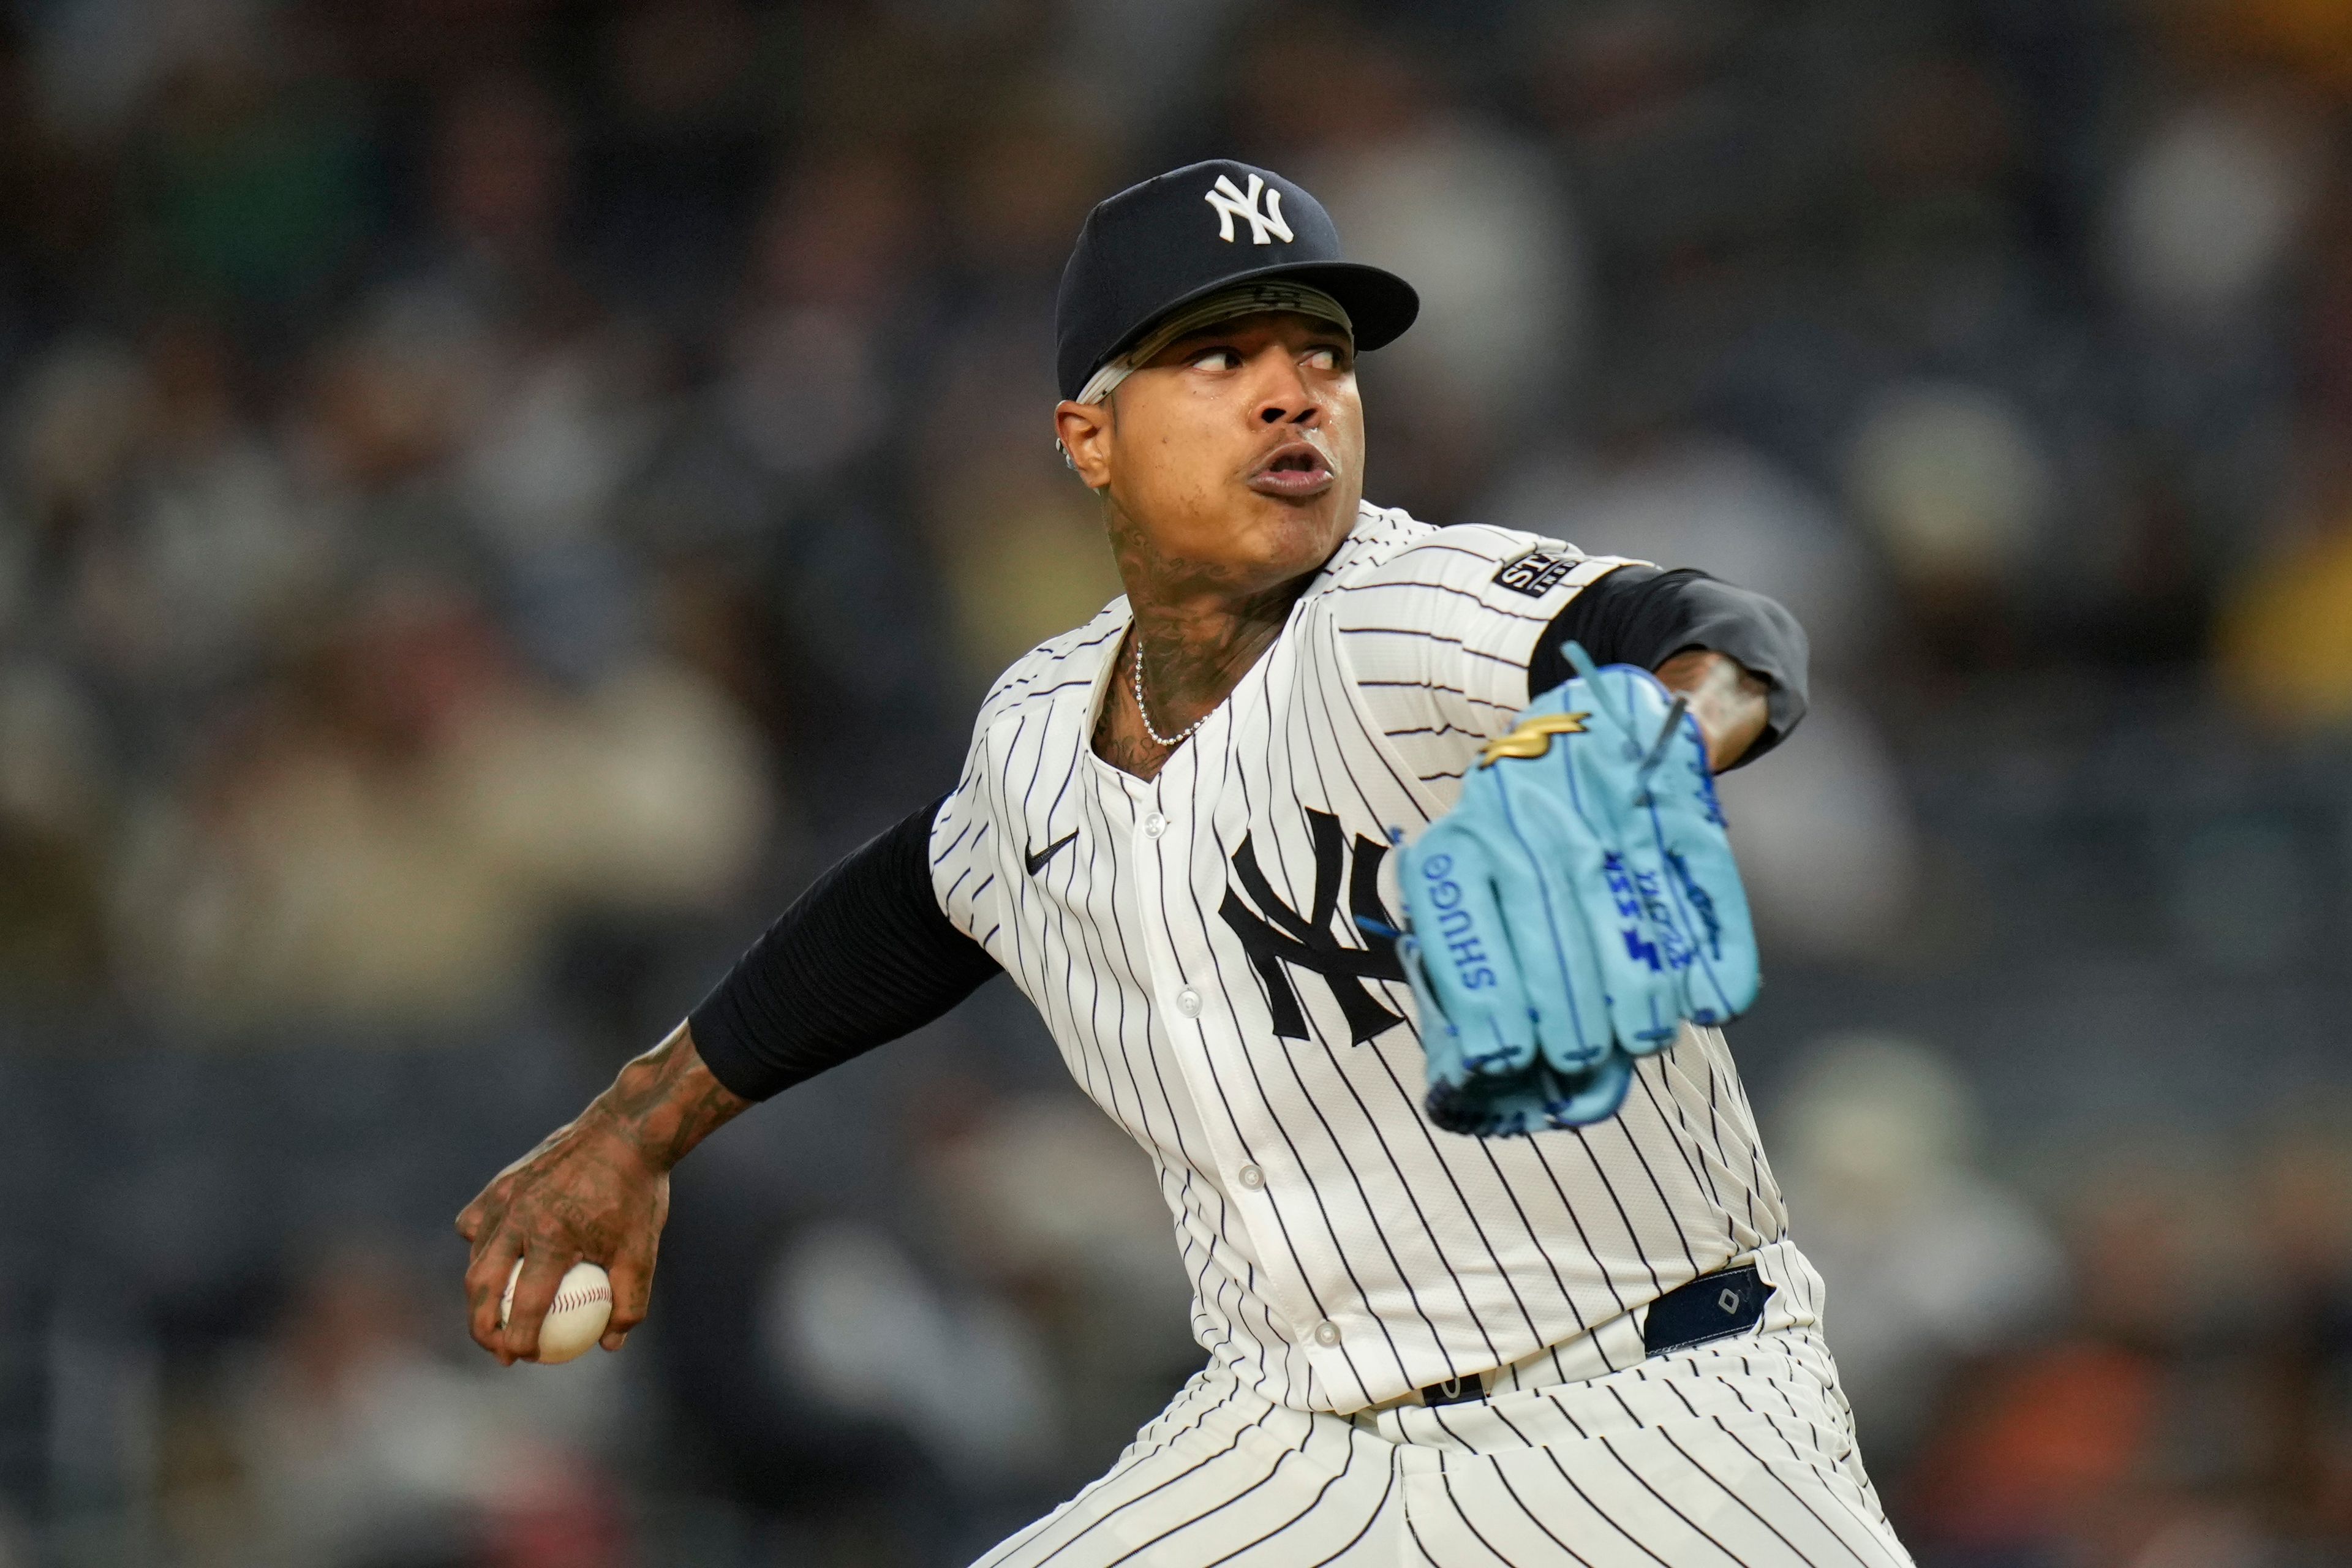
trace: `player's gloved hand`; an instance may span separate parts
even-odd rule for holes
[[[1492,1136],[1586,1124],[1615,1113],[1631,1082],[1633,1058],[1669,1047],[1684,1019],[1715,1024],[1751,1005],[1759,981],[1752,928],[1698,725],[1650,673],[1622,664],[1598,670],[1580,646],[1569,646],[1579,676],[1533,702],[1471,771],[1455,808],[1402,852],[1398,873],[1412,930],[1398,948],[1421,1007],[1432,1120],[1450,1131]]]

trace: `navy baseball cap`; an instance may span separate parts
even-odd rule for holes
[[[1139,183],[1097,205],[1085,223],[1063,275],[1056,305],[1056,375],[1063,397],[1076,398],[1097,369],[1137,342],[1151,325],[1172,311],[1234,284],[1278,279],[1323,291],[1349,312],[1358,350],[1378,349],[1400,336],[1416,318],[1419,296],[1402,278],[1376,267],[1343,259],[1336,229],[1324,207],[1301,186],[1269,171],[1226,159],[1189,165]]]

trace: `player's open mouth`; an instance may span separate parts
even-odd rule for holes
[[[1309,442],[1296,439],[1282,446],[1267,456],[1247,479],[1249,487],[1259,493],[1284,499],[1306,499],[1320,493],[1331,484],[1333,476],[1323,453]]]

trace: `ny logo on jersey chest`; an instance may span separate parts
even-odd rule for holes
[[[1309,809],[1306,811],[1315,858],[1315,881],[1310,909],[1304,915],[1277,896],[1260,866],[1251,837],[1245,837],[1231,858],[1237,888],[1229,884],[1219,913],[1239,939],[1266,993],[1275,1033],[1282,1038],[1307,1040],[1311,1037],[1293,971],[1318,975],[1329,986],[1357,1045],[1372,1038],[1402,1021],[1365,983],[1369,980],[1402,981],[1403,973],[1391,942],[1363,948],[1340,941],[1337,920],[1341,882],[1347,883],[1350,931],[1361,931],[1357,921],[1370,921],[1385,930],[1397,925],[1381,900],[1376,879],[1389,847],[1357,835],[1350,847],[1337,817]]]

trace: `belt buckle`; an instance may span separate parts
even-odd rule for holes
[[[1425,1386],[1418,1391],[1425,1406],[1433,1407],[1482,1400],[1487,1396],[1483,1374],[1475,1373]]]
[[[1775,1286],[1763,1280],[1753,1264],[1717,1270],[1690,1281],[1654,1300],[1645,1311],[1643,1329],[1645,1355],[1652,1356],[1670,1353],[1751,1331],[1760,1322]]]

